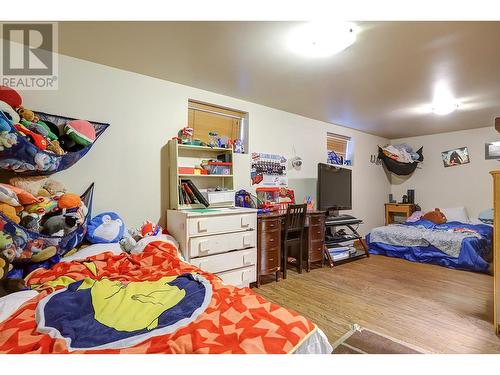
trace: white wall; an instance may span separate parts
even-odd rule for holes
[[[465,206],[471,218],[477,218],[479,212],[492,206],[492,179],[488,172],[500,168],[500,163],[495,160],[485,160],[484,149],[485,143],[500,140],[500,135],[494,130],[492,118],[492,126],[476,129],[400,139],[391,141],[392,144],[407,143],[416,149],[423,145],[424,163],[408,178],[399,177],[393,174],[392,181],[392,192],[399,202],[408,189],[416,189],[416,202],[420,204],[423,210],[428,210],[438,207],[450,207]],[[470,163],[458,166],[444,168],[440,152],[465,146],[469,147]]]
[[[26,107],[41,111],[108,123],[112,124],[86,156],[71,168],[54,176],[76,192],[82,192],[92,180],[96,182],[94,213],[110,210],[118,212],[129,227],[137,226],[147,218],[154,220],[163,219],[168,202],[166,143],[179,129],[187,124],[187,109],[188,99],[194,99],[249,112],[249,151],[276,153],[292,158],[294,145],[298,155],[305,159],[301,171],[289,170],[289,178],[316,178],[317,163],[326,161],[326,131],[335,132],[353,137],[355,144],[353,176],[353,213],[366,221],[362,233],[383,223],[383,205],[390,190],[390,183],[381,167],[369,163],[370,154],[375,153],[377,144],[385,144],[387,140],[346,128],[318,121],[233,98],[65,56],[59,56],[59,90],[46,92],[28,91],[22,93]],[[250,155],[239,155],[235,161],[236,187],[250,189]]]

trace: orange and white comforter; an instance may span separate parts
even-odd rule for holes
[[[247,288],[242,289],[223,284],[220,278],[180,260],[174,245],[164,242],[152,242],[138,255],[103,253],[79,262],[60,263],[48,270],[38,269],[27,278],[28,285],[40,291],[39,295],[26,303],[0,325],[0,353],[291,353],[318,330],[313,323],[295,312],[267,301]]]

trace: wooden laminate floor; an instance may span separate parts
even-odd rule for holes
[[[323,267],[299,274],[289,269],[288,278],[277,283],[266,279],[260,289],[253,290],[274,302],[295,310],[308,318],[319,326],[333,343],[349,329],[350,324],[355,323],[435,353],[500,353],[500,339],[494,334],[492,320],[493,278],[487,275],[449,269],[438,266],[414,263],[399,259],[373,255],[366,258],[333,268]]]

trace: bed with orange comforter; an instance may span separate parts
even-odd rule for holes
[[[292,353],[319,331],[312,322],[295,312],[267,301],[247,288],[240,289],[223,283],[220,278],[182,261],[177,254],[177,249],[171,243],[155,241],[149,244],[142,253],[133,255],[127,254],[114,255],[108,252],[96,255],[83,260],[57,264],[50,269],[38,269],[27,277],[27,284],[41,293],[24,304],[0,324],[0,353],[9,353]]]

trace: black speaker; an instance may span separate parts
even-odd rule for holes
[[[415,190],[413,189],[408,189],[407,191],[408,203],[413,204],[415,203]]]

